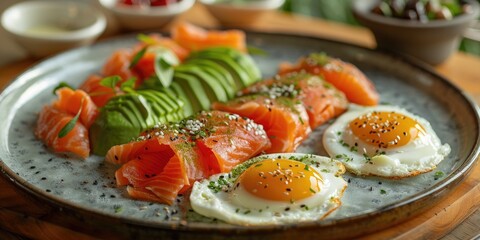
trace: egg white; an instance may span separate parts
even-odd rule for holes
[[[229,223],[243,225],[271,225],[304,221],[311,221],[323,219],[341,205],[341,198],[347,186],[347,182],[340,176],[345,172],[344,166],[339,162],[330,158],[307,154],[291,153],[289,154],[273,154],[260,156],[250,160],[236,167],[232,172],[214,175],[209,178],[194,184],[190,197],[190,202],[193,210],[198,213],[205,216],[222,220]],[[269,201],[253,196],[240,186],[235,189],[234,182],[248,166],[266,159],[278,158],[279,157],[301,161],[308,165],[319,173],[324,181],[320,191],[314,195],[302,201],[296,201],[292,203]],[[222,178],[232,183],[225,187],[220,191],[216,192],[208,186],[213,183],[217,183]]]
[[[413,176],[433,170],[450,152],[450,146],[441,142],[428,121],[405,110],[399,107],[382,105],[371,107],[364,107],[352,104],[347,112],[340,117],[329,127],[326,130],[323,137],[323,144],[325,149],[330,156],[343,162],[348,171],[358,175],[372,175],[396,179]],[[349,123],[358,117],[373,111],[384,111],[400,113],[415,120],[425,129],[426,135],[420,135],[411,142],[403,146],[385,149],[384,147],[380,149],[366,143],[353,134],[349,127]],[[355,143],[357,143],[356,149],[351,150]]]

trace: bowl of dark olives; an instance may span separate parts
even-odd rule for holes
[[[445,61],[451,54],[457,50],[460,41],[463,34],[472,21],[473,21],[479,16],[480,10],[479,3],[475,0],[356,0],[352,2],[353,14],[360,23],[370,29],[374,35],[377,43],[377,48],[386,50],[410,57],[413,57],[432,65],[437,65]]]

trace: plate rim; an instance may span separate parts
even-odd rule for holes
[[[153,228],[159,230],[175,231],[177,230],[198,232],[211,231],[218,231],[228,233],[238,233],[267,232],[273,230],[305,229],[330,227],[379,216],[386,212],[398,209],[440,193],[449,187],[453,187],[445,193],[452,191],[462,180],[466,178],[477,163],[480,155],[480,133],[478,133],[473,145],[473,150],[466,156],[465,161],[440,182],[433,185],[428,189],[404,199],[362,214],[339,219],[329,219],[307,222],[295,223],[261,226],[241,226],[233,225],[229,227],[215,225],[208,223],[179,223],[155,222],[116,215],[85,207],[80,204],[66,200],[53,194],[48,194],[19,176],[0,158],[0,175],[5,178],[25,192],[43,200],[60,209],[66,209],[86,215],[92,215],[108,219],[117,222],[119,221],[136,226]],[[246,30],[247,39],[250,35],[264,35],[281,37],[298,38],[327,42],[359,49],[374,54],[382,54],[393,60],[397,60],[437,79],[461,96],[468,105],[469,110],[476,119],[476,128],[480,129],[480,108],[471,96],[427,64],[413,58],[393,54],[385,50],[374,49],[348,42],[321,37],[298,33],[293,33],[269,31],[254,31]],[[5,96],[23,86],[22,79],[27,77],[31,72],[56,59],[115,41],[130,40],[139,33],[124,34],[101,40],[91,45],[72,49],[37,62],[18,75],[0,90],[0,102]],[[24,81],[28,82],[28,78]]]

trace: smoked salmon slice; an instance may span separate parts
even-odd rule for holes
[[[322,53],[313,53],[308,56],[299,60],[299,61],[295,66],[287,63],[280,65],[279,74],[282,75],[293,72],[298,72],[305,71],[311,74],[322,76],[325,80],[333,85],[345,94],[348,100],[353,103],[370,106],[373,105],[377,105],[379,100],[379,95],[371,81],[355,66],[351,64],[335,58],[332,58]]]
[[[92,125],[99,113],[98,108],[87,93],[82,90],[74,90],[64,87],[59,89],[55,92],[59,99],[53,102],[53,106],[58,109],[74,116],[81,110],[79,119],[87,129]]]
[[[204,135],[196,138],[196,144],[199,148],[202,154],[203,161],[207,163],[209,175],[223,172],[227,172],[237,165],[269,148],[271,144],[267,137],[262,125],[257,124],[250,119],[240,117],[240,115],[217,111],[203,112],[197,115],[196,120],[203,125],[199,134],[203,131]]]
[[[308,113],[310,126],[313,129],[344,112],[347,108],[348,102],[344,94],[329,83],[320,78],[321,77],[303,73],[298,73],[294,72],[286,75],[262,81],[250,86],[243,90],[242,94],[249,94],[256,93],[267,94],[271,97],[289,96],[294,98],[300,100]]]
[[[265,151],[268,153],[293,152],[298,146],[307,136],[311,131],[309,123],[309,118],[305,108],[298,100],[288,97],[281,97],[271,98],[265,95],[248,95],[226,102],[216,102],[212,104],[212,109],[234,113],[247,118],[251,119],[255,122],[263,126],[271,143],[271,147]]]
[[[173,156],[166,164],[162,169],[161,173],[155,176],[147,177],[148,181],[145,181],[145,183],[140,185],[128,186],[127,191],[131,197],[136,198],[134,199],[153,201],[164,203],[171,205],[175,200],[178,194],[185,184],[185,181],[183,177],[185,174],[184,169],[180,160],[177,156]],[[154,165],[149,167],[155,167]],[[128,164],[131,165],[130,161]]]
[[[112,97],[116,96],[116,90],[106,86],[101,85],[100,82],[101,82],[103,78],[101,76],[97,75],[90,75],[82,84],[79,88],[80,89],[86,92],[90,97],[97,107],[103,107]]]
[[[203,112],[193,117],[168,125],[161,125],[147,131],[136,141],[112,147],[106,155],[106,161],[118,164],[123,164],[115,173],[117,185],[122,186],[128,185],[127,192],[134,198],[171,204],[177,195],[184,192],[192,186],[193,182],[206,178],[210,175],[231,170],[236,165],[251,158],[270,147],[270,143],[263,128],[249,120],[236,115],[223,112],[214,111],[210,112]]]
[[[189,50],[181,46],[171,38],[163,37],[159,34],[151,34],[144,36],[140,39],[141,41],[138,45],[133,48],[134,52],[138,52],[140,50],[145,47],[163,47],[168,49],[175,53],[175,54],[181,62],[182,61],[186,59],[190,53]]]
[[[126,49],[122,49],[116,51],[108,58],[101,71],[100,75],[105,76],[119,76],[124,82],[132,78],[136,78],[139,82],[140,81],[139,77],[130,67],[131,62],[134,56],[131,50]],[[137,87],[139,84],[137,82]]]
[[[87,158],[90,152],[90,148],[88,135],[88,131],[78,120],[75,124],[72,130],[63,137],[59,137],[60,130],[74,118],[71,114],[62,111],[50,105],[42,108],[38,117],[35,131],[35,135],[45,143],[47,147],[51,148],[55,153],[72,153],[82,158]]]
[[[191,51],[197,51],[205,48],[222,46],[229,47],[236,49],[245,53],[246,49],[246,37],[244,32],[239,30],[235,30],[217,31],[213,30],[209,31],[204,29],[185,22],[183,22],[174,26],[171,31],[172,39],[180,45],[185,48]]]

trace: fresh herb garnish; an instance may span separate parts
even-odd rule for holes
[[[247,45],[247,48],[248,54],[252,55],[267,56],[268,56],[268,53],[264,50],[260,48],[254,47],[249,45],[248,47]]]
[[[120,89],[125,92],[133,92],[135,87],[136,79],[135,77],[131,77],[133,78],[129,78],[128,80],[124,82],[120,85]]]
[[[131,69],[137,65],[140,60],[145,54],[147,50],[148,46],[144,46],[146,47],[143,47],[140,51],[136,53],[131,62],[129,66],[129,69]]]
[[[444,176],[444,172],[440,171],[436,171],[438,172],[435,172],[434,176],[434,180],[437,180],[443,177]]]
[[[138,34],[137,37],[138,40],[146,44],[151,45],[155,44],[156,43],[155,39],[150,36],[143,34]]]
[[[380,190],[380,194],[386,194],[387,193],[386,190],[382,189]]]
[[[123,209],[121,205],[115,205],[113,206],[115,213],[120,213]]]
[[[53,93],[55,96],[56,94],[56,92],[57,90],[62,88],[65,87],[69,88],[73,90],[74,88],[67,83],[65,82],[61,82],[54,88]]]
[[[101,80],[100,80],[99,84],[102,86],[114,89],[118,83],[122,80],[120,76],[116,75],[112,75],[114,76],[109,76],[104,78]]]
[[[167,87],[169,87],[172,81],[174,72],[174,66],[178,65],[180,61],[179,60],[175,54],[170,50],[165,48],[160,48],[156,50],[156,54],[154,67],[156,76],[159,80],[162,86]]]
[[[82,111],[83,107],[84,98],[82,98],[80,103],[80,107],[76,115],[62,128],[58,134],[58,138],[62,138],[66,136],[75,126]]]

